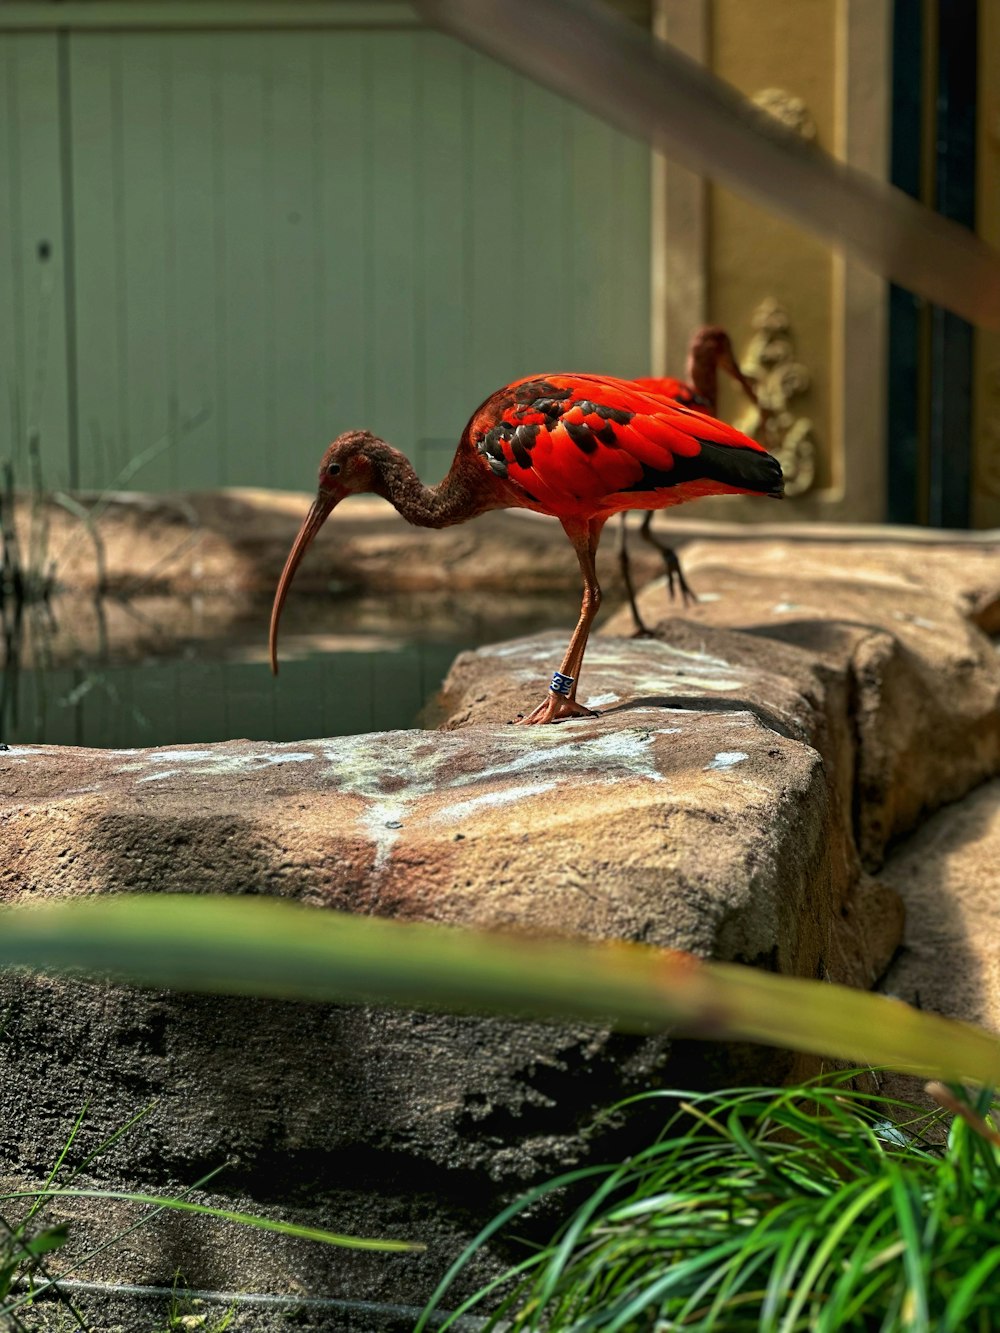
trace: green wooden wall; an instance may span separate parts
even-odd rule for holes
[[[0,460],[12,459],[19,478],[26,478],[28,465],[26,448],[29,433],[36,433],[45,452],[50,483],[63,487],[70,482],[71,428],[65,273],[63,171],[60,134],[57,38],[28,33],[12,38],[0,32]]]
[[[412,453],[426,477],[441,475],[469,413],[494,387],[522,373],[572,368],[641,375],[649,369],[649,154],[646,148],[447,37],[417,28],[356,27],[308,29],[0,32],[0,430],[18,402],[22,428],[40,418],[47,472],[60,484],[168,489],[244,485],[309,488],[324,444],[342,429],[365,425]],[[38,389],[38,324],[49,287],[46,382]],[[37,257],[42,238],[54,246],[47,263]]]

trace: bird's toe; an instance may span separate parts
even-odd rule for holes
[[[518,725],[540,725],[558,722],[575,717],[584,717],[597,718],[599,714],[585,707],[575,700],[551,693],[529,715],[517,718]]]

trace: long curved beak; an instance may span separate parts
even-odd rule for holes
[[[340,497],[321,491],[312,504],[301,526],[288,555],[278,583],[272,607],[269,636],[270,661],[273,675],[278,673],[277,650],[277,638],[280,615],[295,573],[302,558],[310,544],[337,503]]]

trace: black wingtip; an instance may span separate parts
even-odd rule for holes
[[[699,457],[705,474],[718,482],[771,498],[784,498],[784,477],[778,459],[770,453],[746,447],[733,447],[701,439],[702,450]]]
[[[643,464],[640,477],[628,487],[621,488],[621,492],[649,492],[681,486],[687,483],[707,480],[740,492],[779,499],[784,497],[784,480],[780,464],[775,457],[766,451],[707,440],[699,438],[700,450],[695,456],[675,456],[672,468],[664,471]]]
[[[765,494],[770,498],[783,499],[785,495],[785,482],[779,461],[773,455],[769,454],[765,456],[772,466],[771,470],[773,477],[771,488]]]

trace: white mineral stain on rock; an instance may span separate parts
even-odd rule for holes
[[[653,641],[645,642],[632,642],[632,648],[637,648],[641,651],[648,651],[655,649],[669,656],[682,659],[686,662],[725,668],[731,671],[738,670],[725,660],[702,651],[694,651],[681,649],[673,645]]]
[[[393,849],[412,807],[413,800],[434,790],[436,771],[451,750],[453,738],[443,734],[439,737],[416,731],[401,731],[339,738],[323,743],[322,754],[339,791],[365,799],[369,803],[357,821],[361,830],[375,846],[372,874],[379,877],[390,862]]]
[[[377,875],[385,869],[391,858],[393,846],[398,840],[409,808],[404,800],[397,802],[376,802],[369,807],[359,821],[361,826],[375,846],[375,856],[372,868],[373,874]]]
[[[717,753],[711,762],[705,766],[705,771],[713,770],[722,771],[728,771],[749,758],[747,752],[734,751]]]
[[[116,771],[120,773],[140,771],[150,765],[168,764],[176,761],[197,766],[195,772],[211,775],[226,775],[249,769],[258,769],[281,764],[308,762],[320,757],[313,751],[291,750],[287,744],[276,743],[248,751],[227,751],[223,749],[171,750],[152,752],[135,762],[120,766]],[[138,778],[141,782],[156,781],[177,774],[183,770],[173,767]],[[131,751],[123,753],[137,754],[142,752]]]
[[[148,754],[148,762],[153,763],[199,762],[211,759],[215,756],[214,751],[207,749],[193,749],[189,750],[172,750]]]
[[[807,610],[808,608],[799,604],[788,602],[780,602],[771,608],[772,613],[780,614]]]
[[[217,775],[239,769],[268,767],[276,765],[314,761],[317,757],[313,752],[259,753],[232,755],[212,755],[212,752],[204,752],[211,756],[212,762],[202,760],[196,761],[203,765],[198,771],[204,773]],[[138,778],[138,782],[149,782],[162,780],[183,773],[181,769],[173,768],[150,773]],[[162,762],[170,756],[154,755],[150,757],[153,762]]]
[[[338,738],[322,742],[322,753],[337,791],[364,799],[366,806],[358,821],[363,835],[375,844],[374,873],[386,871],[401,831],[415,816],[415,804],[428,795],[454,790],[461,797],[431,815],[432,821],[459,821],[473,811],[508,805],[528,796],[547,792],[567,779],[589,779],[602,785],[639,779],[658,783],[664,780],[655,762],[654,745],[658,737],[678,733],[679,727],[646,726],[585,734],[595,723],[581,718],[576,726],[490,729],[488,739],[470,732],[430,733],[417,730]],[[517,782],[518,775],[531,772],[538,781]],[[490,791],[474,791],[481,784],[490,784]]]
[[[590,708],[597,708],[620,702],[619,696],[614,693],[606,693],[597,695],[587,698],[584,702],[584,706]]]
[[[590,641],[584,672],[586,683],[595,691],[587,706],[600,706],[595,701],[611,694],[619,702],[622,676],[627,680],[631,697],[649,695],[659,698],[678,689],[722,693],[740,688],[752,674],[708,652],[681,648],[655,640],[600,638]],[[548,673],[560,663],[567,642],[562,635],[548,634],[533,640],[486,646],[475,651],[476,655],[485,658],[516,658],[509,670],[509,683],[521,686],[535,677],[538,663],[539,688],[545,688]],[[637,658],[642,665],[636,673]]]
[[[486,645],[476,650],[477,655],[494,658],[503,658],[515,656],[534,661],[543,660],[553,655],[551,646],[547,643],[528,645],[517,641],[491,645]]]
[[[672,693],[686,685],[695,689],[701,689],[714,692],[723,693],[739,689],[745,680],[711,677],[706,677],[697,672],[688,671],[683,673],[676,673],[672,682]],[[646,681],[646,688],[650,690],[655,689],[655,683]],[[662,679],[659,683],[659,692],[662,694],[664,688]]]
[[[631,697],[649,695],[660,698],[679,689],[702,689],[714,692],[723,692],[740,688],[750,677],[750,673],[704,651],[689,650],[652,640],[596,641],[597,652],[589,652],[585,669],[599,688],[603,670],[611,667],[625,675]],[[642,670],[636,671],[636,658],[645,659]],[[617,650],[609,652],[609,644]]]
[[[345,792],[373,798],[390,794],[406,799],[432,791],[436,772],[450,757],[455,748],[453,735],[411,731],[395,731],[375,734],[339,737],[323,743],[322,754],[339,789]]]
[[[934,630],[938,628],[937,623],[929,620],[920,616],[897,610],[894,613],[894,617],[901,622],[908,623],[920,628]]]
[[[436,822],[451,822],[460,821],[484,807],[508,805],[526,797],[541,794],[556,787],[558,783],[554,780],[504,788],[454,803],[437,811],[433,817]]]
[[[675,733],[677,728],[633,728],[586,737],[575,736],[563,722],[557,727],[535,730],[533,734],[523,732],[497,737],[497,747],[512,750],[511,758],[487,768],[475,768],[453,781],[450,785],[502,779],[530,768],[539,768],[561,776],[582,774],[592,771],[603,783],[634,777],[643,777],[653,781],[662,781],[662,776],[653,762],[651,750],[655,736]]]

